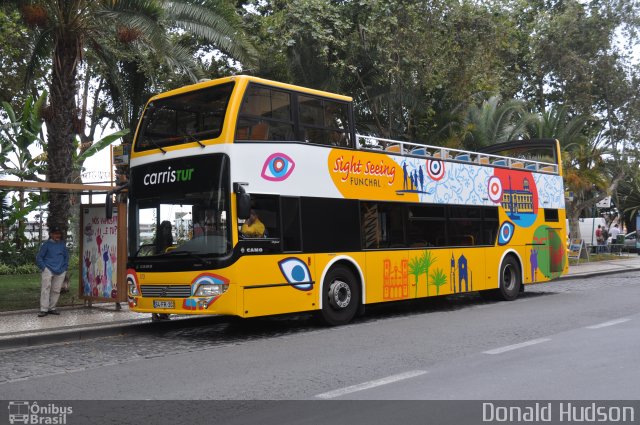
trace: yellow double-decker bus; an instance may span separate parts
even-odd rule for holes
[[[556,278],[566,271],[564,194],[559,146],[556,140],[527,140],[492,146],[478,153],[360,135],[355,133],[352,100],[348,97],[248,76],[235,76],[196,84],[155,96],[148,102],[136,133],[130,164],[128,297],[133,311],[169,314],[219,314],[249,317],[316,310],[329,325],[347,323],[368,304],[478,291],[512,301],[526,285]]]

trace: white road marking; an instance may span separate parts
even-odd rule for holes
[[[403,380],[412,378],[426,374],[427,371],[417,370],[407,372],[359,384],[331,391],[314,396],[323,399],[329,399],[339,397],[348,394],[396,382]]]
[[[506,346],[482,352],[488,354],[499,354],[510,351],[530,346],[546,342],[552,340],[549,338],[542,338],[538,339],[532,340],[517,344]]]
[[[598,329],[606,327],[612,326],[629,321],[631,320],[628,318],[620,318],[622,319],[618,319],[602,323],[595,325],[585,327],[588,329]]]

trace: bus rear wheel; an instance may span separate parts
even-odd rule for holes
[[[323,300],[321,312],[321,318],[326,324],[334,326],[349,323],[358,311],[358,306],[360,299],[360,288],[354,273],[346,266],[338,265],[331,268],[325,277],[322,287],[323,295]]]
[[[519,264],[515,258],[511,256],[507,256],[504,260],[500,268],[500,285],[497,294],[500,300],[511,301],[516,299],[521,291],[522,283],[522,276]]]

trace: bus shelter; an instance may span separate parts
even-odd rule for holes
[[[127,301],[126,274],[127,248],[127,215],[126,202],[117,202],[112,204],[112,214],[108,218],[105,203],[93,203],[93,195],[104,195],[113,197],[114,186],[24,181],[12,181],[0,180],[0,190],[31,192],[51,192],[55,191],[66,192],[82,199],[82,195],[88,195],[89,203],[79,203],[79,219],[75,224],[76,230],[79,262],[78,267],[78,298],[84,300],[87,305],[91,306],[93,302],[113,302],[119,310],[120,303]]]

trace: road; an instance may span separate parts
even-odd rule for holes
[[[637,365],[640,347],[640,280],[634,272],[576,280],[568,280],[531,286],[516,302],[485,301],[476,294],[435,299],[419,302],[368,307],[367,314],[348,326],[326,328],[304,315],[248,320],[216,319],[187,328],[163,330],[153,326],[147,334],[105,338],[77,342],[0,351],[0,399],[113,400],[183,400],[330,400],[348,399],[369,400],[606,399],[640,399],[640,369]]]

